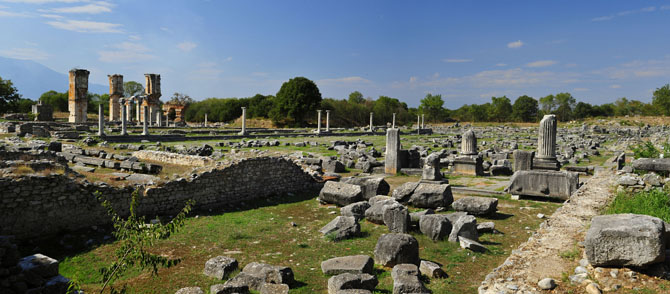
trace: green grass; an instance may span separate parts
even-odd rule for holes
[[[653,189],[653,190],[634,193],[626,192],[622,192],[618,193],[614,200],[606,211],[606,214],[613,214],[628,213],[648,215],[660,218],[667,222],[670,222],[670,195],[668,190]]]

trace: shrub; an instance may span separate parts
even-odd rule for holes
[[[648,215],[660,218],[667,222],[670,222],[670,190],[653,189],[653,190],[634,193],[620,191],[606,211],[606,214],[613,214],[628,213]]]

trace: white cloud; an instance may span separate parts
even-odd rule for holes
[[[0,10],[0,17],[30,17],[30,15],[26,13],[16,12],[7,11],[3,10]],[[4,9],[2,8],[0,8],[0,9]]]
[[[176,45],[178,49],[185,52],[189,52],[193,49],[197,47],[197,44],[192,42],[187,41],[179,43]]]
[[[44,18],[57,19],[62,19],[63,17],[63,16],[52,14],[41,14],[40,16]]]
[[[466,63],[471,62],[474,60],[472,59],[444,59],[441,61],[448,63]]]
[[[371,83],[371,81],[366,79],[359,76],[350,76],[348,77],[334,78],[317,80],[316,83],[321,86],[336,85],[357,84]]]
[[[507,47],[510,48],[520,48],[525,44],[520,40],[512,42],[511,42],[507,44]]]
[[[138,35],[130,35],[129,38],[130,40],[137,41],[143,39]]]
[[[85,21],[73,20],[66,20],[62,21],[51,21],[46,23],[56,28],[78,32],[89,33],[122,33],[121,24],[108,23],[104,22]]]
[[[531,62],[525,65],[528,67],[545,67],[553,65],[557,63],[556,61],[550,60],[541,60],[539,61]]]
[[[104,50],[98,52],[99,56],[99,60],[103,62],[114,63],[130,63],[148,60],[156,58],[156,56],[150,54],[150,49],[145,46],[141,44],[134,43],[128,42],[121,42],[123,43],[112,45],[110,50]]]
[[[27,60],[42,60],[47,59],[50,55],[44,51],[34,48],[14,48],[12,49],[4,50],[0,51],[0,55],[11,58]]]
[[[621,80],[639,78],[661,77],[670,75],[670,56],[667,56],[663,59],[656,59],[643,61],[639,60],[634,61],[593,71],[592,72],[593,74],[600,75],[616,80]]]
[[[617,84],[612,84],[614,85],[610,85],[610,88],[614,89],[618,89],[622,87],[621,85]]]
[[[172,33],[172,32],[169,28],[165,27],[160,27],[160,30],[170,33]]]
[[[94,4],[90,4],[79,6],[68,7],[54,8],[47,11],[57,13],[62,13],[85,14],[95,14],[112,12],[112,5],[106,2],[97,2]]]
[[[648,6],[650,7],[639,8],[641,9],[623,11],[613,14],[605,16],[597,17],[591,19],[591,21],[595,22],[606,21],[611,20],[617,17],[620,17],[634,14],[643,13],[647,13],[656,11],[656,7],[654,6]],[[660,10],[666,10],[666,6],[662,6]],[[669,9],[670,7],[670,6],[667,6]]]

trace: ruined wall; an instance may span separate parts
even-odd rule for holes
[[[57,233],[62,230],[68,230],[82,228],[109,223],[110,218],[93,195],[94,191],[99,191],[112,202],[119,212],[127,212],[133,187],[118,188],[78,182],[64,175],[52,176],[28,176],[17,179],[0,178],[0,224],[0,235],[14,235],[21,239]],[[203,173],[195,178],[181,179],[158,186],[143,188],[138,207],[138,213],[150,216],[159,215],[172,215],[179,211],[188,199],[194,199],[196,203],[196,210],[222,207],[233,203],[289,193],[299,193],[319,188],[319,184],[297,164],[284,158],[263,157],[243,160],[224,168]]]
[[[149,160],[172,164],[192,166],[207,166],[213,164],[214,161],[209,157],[205,156],[189,155],[180,154],[171,152],[160,151],[146,150],[142,150],[140,151],[133,152],[133,156],[141,160]]]
[[[159,74],[145,74],[145,95],[148,97],[142,101],[142,106],[148,106],[149,110],[150,120],[152,122],[156,122],[160,111],[160,107],[161,87],[161,78]],[[143,122],[144,120],[144,109],[145,108],[141,107],[140,112],[140,121]]]

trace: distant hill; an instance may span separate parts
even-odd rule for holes
[[[50,90],[54,90],[60,92],[65,92],[68,88],[68,77],[67,73],[63,73],[57,72],[41,64],[34,61],[14,59],[10,58],[0,57],[0,78],[11,80],[21,95],[25,98],[29,98],[35,100],[39,98],[41,94]],[[89,92],[93,93],[102,94],[109,92],[109,87],[102,85],[89,83]]]

